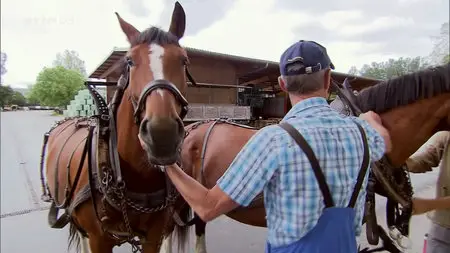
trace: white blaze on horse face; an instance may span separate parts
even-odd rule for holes
[[[163,47],[157,44],[150,44],[149,47],[149,52],[150,68],[153,74],[154,79],[164,79],[163,65],[164,49]]]
[[[152,72],[154,80],[155,79],[164,79],[163,62],[164,52],[164,48],[161,46],[157,44],[150,44],[149,47],[149,52],[150,68]],[[164,95],[164,93],[162,89],[157,89],[156,91],[162,98]]]

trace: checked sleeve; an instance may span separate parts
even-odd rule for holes
[[[383,156],[386,150],[385,142],[383,137],[366,121],[362,119],[353,116],[353,120],[360,124],[363,128],[366,134],[367,139],[369,148],[371,161],[374,162],[380,160]]]
[[[255,197],[260,193],[271,178],[278,167],[278,157],[276,145],[277,141],[273,136],[274,131],[273,126],[269,126],[258,131],[246,144],[238,154],[222,177],[217,182],[217,184],[221,190],[237,203],[243,206],[248,206]]]

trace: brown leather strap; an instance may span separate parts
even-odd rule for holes
[[[370,159],[369,154],[369,149],[367,140],[366,135],[364,130],[359,123],[355,122],[361,134],[362,139],[364,147],[364,155],[362,163],[353,192],[349,203],[348,206],[349,207],[353,208],[355,205],[356,201],[361,189],[363,181],[367,171]]]
[[[334,202],[331,195],[329,188],[326,182],[325,177],[322,171],[318,161],[313,151],[302,135],[292,126],[285,122],[283,122],[278,125],[282,128],[292,137],[307,156],[309,160],[315,175],[324,198],[324,203],[327,208],[335,206]]]

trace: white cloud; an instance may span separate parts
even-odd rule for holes
[[[300,39],[315,40],[325,46],[338,71],[345,72],[353,65],[359,66],[374,61],[386,60],[390,57],[409,56],[417,56],[415,50],[397,52],[401,48],[386,47],[392,33],[386,37],[386,31],[412,31],[428,17],[422,11],[404,16],[399,16],[388,12],[371,17],[366,16],[369,11],[360,6],[337,10],[330,7],[330,11],[319,14],[313,11],[302,8],[278,8],[280,0],[261,0],[257,2],[246,0],[236,0],[230,4],[222,19],[209,24],[201,20],[202,16],[186,10],[187,24],[196,23],[198,28],[192,37],[188,35],[181,41],[182,45],[213,51],[269,60],[278,61],[281,54],[290,44]],[[134,9],[130,7],[130,2],[123,0],[40,0],[3,0],[1,11],[1,48],[8,56],[6,67],[8,71],[4,78],[6,84],[33,83],[40,70],[45,66],[51,65],[56,53],[68,49],[76,50],[85,62],[88,73],[92,72],[110,52],[113,47],[123,47],[128,45],[114,14],[115,10],[126,20],[141,30],[153,25],[159,26],[171,18],[166,7],[172,8],[175,1],[157,0],[133,1]],[[201,0],[184,0],[191,10],[206,12],[214,12],[213,7],[205,7]],[[434,27],[437,33],[441,22],[437,19],[426,23],[426,28]],[[431,43],[423,40],[419,52],[431,51]],[[407,2],[399,0],[406,8],[419,1],[411,1]],[[145,6],[145,10],[136,15],[136,5]],[[403,34],[397,36],[401,41],[395,43],[400,45],[406,40]],[[422,34],[424,29],[415,31]],[[442,0],[434,0],[434,5]],[[329,6],[324,4],[323,10]],[[427,33],[424,37],[432,35]]]
[[[182,40],[183,45],[214,51],[225,53],[278,61],[280,55],[285,48],[291,43],[296,40],[292,31],[293,26],[296,25],[309,22],[309,16],[305,14],[294,13],[285,11],[272,12],[272,4],[276,1],[272,0],[260,0],[257,5],[250,1],[241,0],[235,2],[234,7],[226,14],[224,18],[196,34],[196,37],[188,36]]]
[[[341,31],[342,39],[328,44],[324,44],[336,68],[336,71],[347,72],[352,65],[360,66],[368,62],[385,60],[389,57],[398,57],[398,55],[390,54],[371,54],[370,50],[378,47],[377,43],[369,44],[360,42],[344,41],[345,36],[348,31],[363,32],[385,26],[390,22],[394,22],[394,25],[411,21],[387,17],[381,17],[367,24],[358,24],[363,17],[362,12],[358,10],[338,11],[325,12],[320,18],[304,12],[281,10],[273,11],[272,7],[276,0],[263,0],[254,5],[251,1],[241,0],[236,2],[234,8],[221,20],[200,32],[194,37],[187,37],[183,39],[183,44],[208,50],[269,60],[278,61],[281,54],[292,43],[300,39],[309,39],[314,40],[314,38],[298,37],[293,31],[295,27],[302,26],[302,29],[307,30],[309,25],[315,22],[321,23],[329,29]],[[361,54],[363,50],[367,54]]]
[[[72,49],[78,51],[81,58],[85,61],[88,72],[92,71],[110,52],[116,46],[128,46],[126,39],[121,30],[114,12],[117,11],[121,16],[139,29],[145,29],[151,24],[155,24],[159,18],[159,14],[162,10],[162,0],[152,2],[152,12],[145,18],[139,18],[131,14],[121,0],[80,0],[76,1],[66,0],[44,0],[40,1],[28,0],[3,0],[1,9],[2,33],[1,39],[2,51],[7,52],[8,58],[6,63],[7,73],[4,78],[6,84],[33,83],[40,70],[45,66],[50,66],[57,52],[61,52],[65,49]]]

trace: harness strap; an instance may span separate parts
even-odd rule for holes
[[[302,135],[296,130],[293,126],[286,122],[283,122],[278,125],[285,130],[295,141],[304,152],[307,156],[310,162],[321,191],[323,195],[326,208],[329,208],[335,206],[334,202],[331,195],[328,185],[326,183],[325,177],[322,171],[318,161],[313,151]]]
[[[365,132],[359,123],[355,122],[361,134],[362,139],[364,147],[364,155],[362,163],[353,192],[349,203],[348,206],[349,207],[353,208],[355,205],[356,201],[361,189],[363,181],[367,171],[370,159],[369,153],[369,149],[367,139]]]
[[[204,185],[205,183],[204,175],[205,173],[204,162],[205,160],[206,150],[209,138],[213,128],[219,121],[214,121],[209,127],[205,135],[202,147],[201,156],[200,177],[201,182],[200,183]]]

